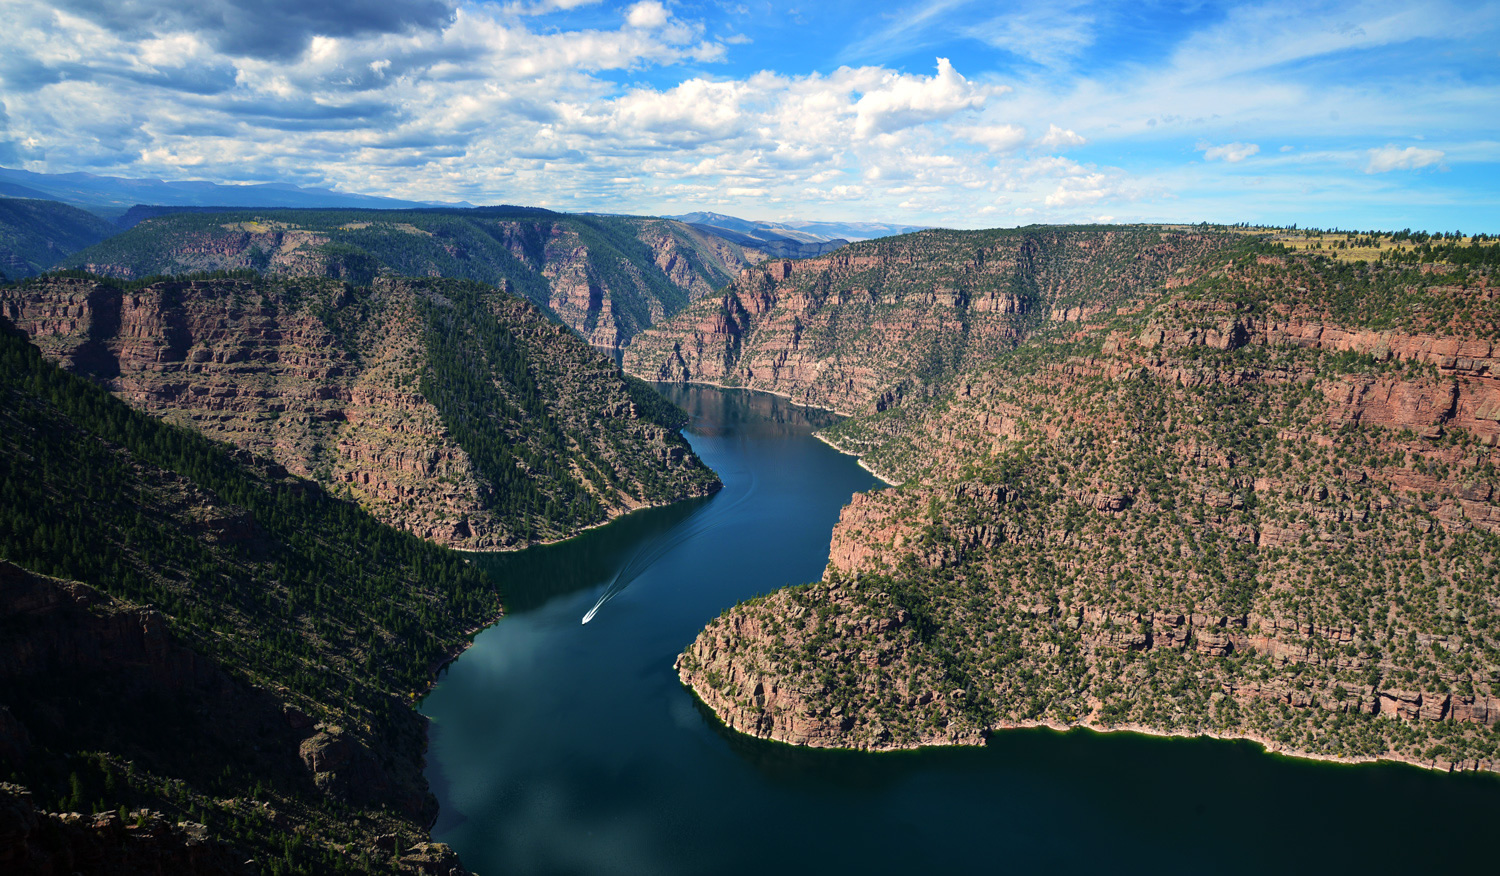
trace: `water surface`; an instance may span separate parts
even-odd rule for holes
[[[1021,731],[1001,734],[985,749],[919,751],[880,755],[806,750],[732,735],[703,710],[677,680],[672,660],[709,620],[743,598],[820,577],[838,511],[853,492],[879,488],[869,474],[810,435],[830,418],[770,395],[695,387],[669,391],[695,417],[686,437],[726,484],[715,497],[638,513],[566,543],[485,559],[504,591],[510,612],[453,665],[423,706],[433,720],[428,774],[443,806],[434,839],[452,844],[480,874],[1032,872],[1391,872],[1401,868],[1499,871],[1500,781],[1491,776],[1442,776],[1399,765],[1337,766],[1268,756],[1251,743],[1153,739],[1134,735]]]

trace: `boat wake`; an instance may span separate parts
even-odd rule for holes
[[[756,492],[756,481],[752,475],[748,488],[729,505],[721,506],[712,502],[697,510],[681,524],[643,544],[614,575],[598,599],[582,618],[581,624],[587,625],[594,618],[601,608],[658,561],[680,545],[720,527],[730,516]]]

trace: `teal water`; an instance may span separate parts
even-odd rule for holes
[[[695,417],[686,435],[699,455],[720,474],[726,488],[711,498],[638,513],[566,543],[483,560],[504,588],[510,615],[484,633],[447,672],[423,706],[432,723],[428,775],[443,807],[433,836],[453,845],[480,874],[673,874],[1049,872],[1500,872],[1500,781],[1491,776],[1443,776],[1399,765],[1339,766],[1268,756],[1253,744],[1084,732],[1017,731],[1000,734],[984,749],[869,754],[804,750],[730,734],[697,704],[672,671],[673,659],[710,619],[745,597],[820,577],[838,510],[853,493],[879,487],[855,462],[810,437],[827,417],[764,394],[686,387],[672,397]]]

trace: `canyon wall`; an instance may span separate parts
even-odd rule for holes
[[[808,745],[880,749],[981,742],[986,733],[1017,726],[1080,726],[1252,738],[1277,751],[1338,760],[1396,759],[1443,770],[1500,770],[1500,639],[1500,490],[1492,280],[1487,274],[1368,266],[1357,273],[1248,242],[1201,260],[1133,298],[1058,307],[1015,351],[959,373],[934,393],[841,422],[825,435],[905,483],[901,488],[854,497],[834,531],[824,580],[740,605],[711,623],[677,662],[683,680],[731,726],[755,735]]]
[[[1099,308],[1159,284],[1198,257],[1230,243],[1226,235],[1118,228],[1105,230],[1057,229],[964,232],[932,231],[853,244],[827,256],[800,261],[774,260],[745,271],[717,296],[701,299],[677,316],[638,335],[624,354],[625,369],[646,379],[740,386],[785,394],[797,402],[845,412],[871,412],[896,403],[905,393],[929,394],[956,373],[1003,352],[1047,322],[1050,313]]]
[[[546,394],[572,449],[587,448],[613,470],[614,480],[598,476],[583,486],[601,507],[585,519],[563,520],[527,532],[497,505],[496,487],[478,470],[442,411],[422,391],[422,380],[433,371],[430,303],[455,294],[441,281],[380,280],[360,289],[336,281],[252,280],[163,281],[127,291],[108,282],[54,277],[0,290],[0,311],[37,344],[48,358],[99,380],[131,405],[279,463],[290,472],[356,499],[384,521],[438,543],[472,549],[506,548],[560,536],[635,508],[704,493],[715,484],[673,429],[638,414],[631,391],[609,363],[532,308],[497,290],[478,293],[479,310],[459,318],[499,326],[525,348],[527,392]],[[497,411],[482,411],[496,434],[520,428]]]
[[[227,270],[253,270],[269,276],[333,278],[364,285],[381,276],[466,278],[506,288],[549,310],[593,345],[615,355],[636,333],[721,286],[761,255],[679,222],[651,218],[574,216],[524,208],[486,208],[473,210],[393,211],[327,210],[180,213],[154,218],[69,258],[63,265],[121,279]]]

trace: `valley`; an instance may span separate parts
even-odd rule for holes
[[[1037,295],[1007,299],[1014,316],[998,323],[981,310],[987,297],[953,282],[948,299],[927,292],[920,314],[903,297],[869,294],[850,307],[852,279],[765,277],[751,308],[735,293],[652,331],[626,364],[652,376],[760,385],[857,413],[823,435],[904,486],[854,499],[836,527],[824,580],[743,603],[710,624],[678,661],[683,680],[730,726],[754,735],[807,745],[882,749],[982,742],[990,732],[1020,726],[1127,728],[1257,739],[1276,751],[1343,760],[1397,759],[1442,770],[1497,770],[1496,557],[1499,514],[1496,490],[1496,293],[1489,267],[1334,262],[1251,238],[1214,240],[1141,285],[1026,283]],[[905,364],[906,390],[869,365],[882,342],[897,350],[943,349],[951,356],[922,373]],[[904,256],[872,243],[840,253],[875,277],[894,271]],[[1111,258],[1085,262],[1103,275],[1140,266],[1142,250]],[[986,233],[950,232],[953,249]]]
[[[31,833],[72,830],[71,848],[106,848],[156,824],[144,861],[188,861],[201,872],[279,872],[455,869],[476,835],[434,818],[451,807],[449,780],[423,763],[427,725],[414,709],[442,667],[507,610],[525,614],[484,634],[521,636],[506,660],[533,667],[527,643],[593,635],[631,655],[608,692],[578,664],[565,679],[518,669],[517,683],[584,688],[626,713],[637,695],[729,744],[874,751],[998,746],[1025,728],[1114,730],[1252,741],[1275,753],[1339,762],[1399,761],[1443,772],[1500,773],[1500,378],[1500,286],[1489,240],[1404,241],[1205,226],[1059,226],[964,232],[933,229],[853,243],[803,259],[769,258],[675,222],[491,207],[474,211],[165,213],[68,257],[73,266],[0,287],[0,314],[8,324],[2,588],[13,633],[0,657],[0,773],[7,807]],[[603,716],[536,688],[532,730],[561,740],[559,714],[596,726]],[[835,470],[806,524],[796,496],[820,483]],[[649,646],[619,638],[617,615],[641,626]],[[897,486],[881,489],[826,443]]]

